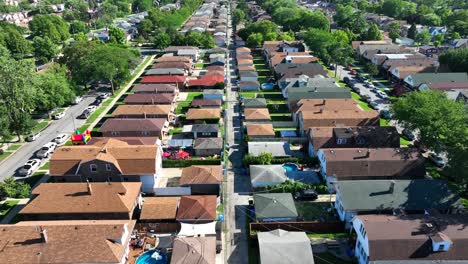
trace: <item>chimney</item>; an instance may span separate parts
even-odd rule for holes
[[[145,111],[143,114],[144,115],[144,119],[146,119],[147,118],[146,113]]]
[[[322,105],[326,105],[326,99],[323,99]],[[315,89],[317,89],[316,87]]]
[[[392,181],[390,181],[389,193],[393,193],[394,192],[395,182],[393,179]]]
[[[40,235],[41,235],[41,239],[43,243],[47,243],[48,239],[47,232],[46,230],[41,228]]]
[[[369,158],[370,156],[370,150],[368,149],[366,153],[366,158]]]
[[[88,179],[87,182],[87,191],[89,195],[92,195],[92,188],[90,183]]]

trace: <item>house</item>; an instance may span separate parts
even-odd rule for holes
[[[154,68],[147,70],[145,73],[146,76],[151,75],[173,75],[184,76],[188,75],[188,71],[187,71],[182,68]]]
[[[448,99],[449,99],[455,102],[460,102],[466,106],[467,104],[468,106],[468,90],[464,89],[466,90],[462,90],[446,91],[445,93]]]
[[[454,213],[464,208],[457,193],[444,181],[428,179],[420,179],[418,180],[370,180],[348,181],[339,181],[334,183],[336,194],[336,198],[335,207],[341,220],[348,224],[356,215],[371,214],[392,214],[396,211],[401,210],[408,214],[423,214],[432,210],[441,213]]]
[[[64,146],[57,149],[51,157],[49,175],[57,182],[142,182],[142,192],[152,193],[156,179],[159,177],[162,171],[162,150],[160,145],[130,145],[124,142],[113,139],[109,139],[105,145]]]
[[[143,203],[139,219],[140,222],[147,223],[175,223],[178,206],[180,201],[180,197],[144,197]]]
[[[103,146],[106,145],[109,140],[118,140],[124,142],[125,142],[129,145],[161,145],[161,141],[159,138],[155,137],[92,137],[87,143],[87,145]]]
[[[272,124],[266,123],[261,124],[261,123],[255,124],[257,123],[249,123],[246,125],[247,133],[247,134],[250,140],[260,139],[269,138],[274,138],[275,136],[275,132]]]
[[[207,264],[216,264],[216,237],[178,237],[173,240],[171,263],[172,264],[194,263]]]
[[[191,50],[198,51],[199,49],[198,47],[192,46],[170,46],[166,48],[165,47],[164,52],[167,54],[171,54],[174,56],[186,56],[184,55],[179,55],[179,51],[184,50]]]
[[[24,208],[19,213],[23,218],[24,221],[76,220],[91,220],[132,219],[134,211],[140,209],[142,200],[140,191],[142,186],[141,182],[121,182],[95,183],[88,182],[86,183],[43,183],[32,190],[32,198]]]
[[[221,117],[220,111],[215,109],[203,108],[191,108],[187,111],[186,116],[186,120],[219,120]]]
[[[60,264],[103,263],[116,264],[125,263],[129,254],[129,246],[131,233],[135,225],[135,221],[129,220],[88,220],[84,221],[23,221],[16,224],[6,225],[0,225],[2,232],[2,250],[0,254],[1,263],[37,263],[42,264],[51,263]]]
[[[239,77],[240,81],[247,82],[253,82],[258,81],[258,73],[255,71],[240,71],[239,73]]]
[[[275,157],[287,157],[291,156],[291,152],[289,143],[285,142],[248,142],[248,146],[249,154],[255,157],[260,155],[262,153],[270,153]]]
[[[237,48],[236,49],[236,54],[239,55],[249,55],[251,54],[251,50],[249,48],[245,47],[239,47]]]
[[[216,100],[198,99],[193,99],[190,106],[193,108],[205,108],[216,109],[220,109],[222,102],[221,100]]]
[[[334,148],[354,148],[358,147],[365,148],[376,148],[391,147],[396,148],[400,147],[400,136],[395,127],[391,126],[379,127],[368,126],[366,127],[349,127],[345,128],[339,127],[310,127],[308,133],[308,152],[311,157],[315,157],[319,149]]]
[[[298,215],[294,201],[291,193],[258,193],[253,195],[253,199],[254,203],[256,218],[258,222],[296,222],[298,218]]]
[[[224,91],[219,89],[204,89],[203,92],[203,99],[212,100],[219,100],[223,101],[224,99]]]
[[[271,122],[271,119],[268,108],[246,108],[248,109],[244,109],[244,118],[246,122]]]
[[[190,58],[194,61],[198,61],[200,52],[197,47],[197,49],[192,49],[182,48],[177,50],[177,56],[189,57]]]
[[[243,100],[243,104],[244,108],[267,108],[267,103],[265,98],[246,98],[244,99]]]
[[[254,65],[253,60],[251,59],[237,59],[237,65],[240,67],[246,67],[244,66],[253,67]]]
[[[391,74],[393,79],[399,80],[403,81],[407,76],[417,73],[424,72],[434,72],[434,68],[433,67],[423,66],[399,66],[392,68],[390,71]]]
[[[355,100],[351,99],[305,99],[299,101],[296,105],[295,111],[292,118],[298,122],[300,131],[305,135],[305,132],[311,127],[335,127],[339,126],[343,127],[350,126],[379,126],[380,119],[378,111],[372,110],[363,110]]]
[[[355,253],[359,264],[363,264],[367,263],[371,264],[388,263],[442,263],[446,264],[453,263],[465,263],[468,259],[468,230],[466,227],[468,224],[468,217],[465,215],[412,215],[407,216],[401,215],[392,216],[384,215],[364,215],[353,218],[353,230],[356,234],[356,241]]]
[[[328,72],[324,69],[322,65],[318,63],[302,64],[290,64],[282,63],[277,65],[274,69],[275,76],[280,82],[287,78],[297,78],[298,76],[305,75],[311,77],[320,75],[324,77],[328,77]]]
[[[207,66],[206,69],[207,72],[220,72],[224,73],[225,69],[224,66],[209,65],[211,66]]]
[[[225,63],[225,54],[221,53],[213,53],[215,54],[210,54],[209,57],[210,64],[221,62],[223,66]]]
[[[449,45],[453,48],[461,49],[466,48],[468,48],[468,38],[463,38],[465,39],[456,39],[452,40],[451,44]]]
[[[309,54],[309,52],[270,52],[266,57],[267,63],[270,69],[274,69],[277,65],[283,63],[288,64],[304,64],[313,63],[317,62],[317,58]]]
[[[204,75],[197,79],[192,79],[188,80],[187,85],[188,88],[210,89],[220,89],[224,88],[224,74],[220,74],[222,75]]]
[[[186,76],[168,75],[152,75],[148,76],[144,76],[140,82],[140,83],[145,84],[169,84],[176,85],[176,87],[180,89],[181,88],[185,85],[186,81]]]
[[[162,94],[166,93],[178,95],[179,91],[178,87],[174,84],[139,84],[133,87],[132,91],[136,94],[142,93],[145,94],[151,93],[158,94]]]
[[[429,89],[430,85],[434,83],[468,83],[468,74],[465,72],[460,72],[458,73],[415,73],[411,74],[404,78],[405,85],[412,89],[425,90]]]
[[[345,99],[352,100],[351,93],[349,89],[344,89],[341,87],[326,87],[320,86],[322,87],[307,87],[291,89],[288,89],[287,94],[287,101],[289,109],[294,109],[295,105],[301,100],[308,99],[320,99],[324,100],[333,99]]]
[[[300,264],[314,264],[314,259],[312,249],[311,242],[305,232],[291,232],[280,229],[276,229],[268,232],[258,232],[257,234],[259,247],[260,263],[279,264],[289,263]]]
[[[220,195],[220,187],[223,176],[223,169],[221,165],[205,165],[201,166],[197,165],[192,165],[192,166],[183,168],[179,184],[183,187],[190,187],[192,195]]]
[[[243,60],[252,60],[253,62],[253,56],[250,54],[236,54],[236,61]]]
[[[314,77],[310,77],[306,75],[301,75],[295,78],[288,78],[284,79],[278,83],[278,87],[282,90],[283,97],[287,98],[289,91],[295,90],[301,88],[310,88],[307,90],[314,90],[317,88],[341,88],[336,82],[336,78],[326,78],[321,75]]]
[[[186,137],[195,139],[200,138],[218,137],[220,128],[219,124],[194,124],[192,125],[184,125],[182,129],[182,131],[185,136]]]
[[[179,206],[176,218],[178,222],[191,223],[206,223],[210,222],[215,221],[217,216],[216,209],[217,203],[217,199],[216,195],[192,195],[190,196],[182,196],[179,203]]]
[[[161,62],[153,64],[152,69],[167,68],[171,68],[182,69],[188,72],[191,72],[193,65],[192,63],[180,62],[178,62],[174,61],[176,62]]]
[[[240,81],[238,84],[240,91],[259,91],[260,89],[260,83],[257,81]]]
[[[192,63],[193,61],[194,60],[190,57],[180,56],[164,56],[164,55],[156,59],[157,64],[158,63],[169,62],[175,62]]]
[[[127,105],[171,105],[176,102],[176,98],[175,94],[170,93],[152,94],[136,93],[134,94],[130,94],[126,96],[123,102]]]
[[[112,113],[113,116],[119,118],[162,118],[170,120],[173,115],[174,106],[166,104],[162,105],[147,104],[145,105],[118,105],[116,109]]]
[[[237,71],[239,72],[248,71],[256,71],[256,70],[255,66],[249,65],[245,66],[241,66],[237,67]]]
[[[446,26],[433,26],[429,28],[429,32],[432,38],[433,37],[434,37],[439,34],[445,35],[448,29]]]
[[[400,45],[407,46],[411,46],[413,45],[415,41],[413,39],[405,37],[398,37],[400,38],[396,38],[395,43]]]
[[[236,47],[242,47],[246,45],[244,40],[241,37],[236,34],[235,37],[235,43]]]
[[[262,48],[265,55],[266,56],[271,53],[274,52],[303,52],[307,51],[306,47],[302,41],[286,41],[282,40],[280,41],[265,41],[263,44]]]
[[[224,36],[215,36],[214,38],[215,44],[216,46],[221,47],[225,46],[226,44],[226,37]]]
[[[346,180],[364,180],[387,179],[415,179],[425,177],[425,171],[424,160],[416,149],[406,148],[370,148],[366,149],[354,148],[336,148],[334,149],[320,149],[317,154],[320,164],[321,174],[329,186],[333,189],[332,182]]]
[[[257,188],[284,183],[287,179],[286,172],[282,166],[283,165],[250,165],[250,175],[252,188]]]
[[[164,118],[109,118],[104,122],[99,131],[105,137],[156,137],[160,138],[167,133],[168,129],[169,122]]]
[[[216,138],[198,138],[194,140],[193,144],[193,148],[196,156],[204,157],[209,156],[220,155],[223,149],[223,139],[218,137],[214,137]]]

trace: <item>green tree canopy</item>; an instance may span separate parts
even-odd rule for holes
[[[29,27],[34,37],[35,36],[46,37],[50,38],[53,42],[57,44],[61,43],[70,37],[69,28],[68,23],[60,17],[56,15],[35,15],[29,23]]]
[[[249,35],[246,41],[246,45],[250,47],[258,47],[262,46],[263,42],[263,35],[260,33],[253,33]]]
[[[123,44],[126,42],[126,38],[125,33],[122,29],[115,27],[111,27],[109,30],[109,39],[111,43],[122,44]]]
[[[37,110],[42,111],[48,112],[58,107],[70,104],[76,96],[75,92],[73,88],[68,81],[66,75],[66,71],[65,67],[57,65],[48,70],[44,73],[41,73],[37,75],[36,83],[37,93],[35,98],[37,107]]]
[[[416,37],[416,41],[424,45],[424,44],[428,44],[431,40],[431,36],[428,30],[422,30],[422,31],[418,33]]]
[[[164,49],[171,45],[171,39],[168,33],[164,32],[157,32],[153,38],[153,43],[155,48],[158,49]]]
[[[51,60],[59,53],[59,48],[55,45],[51,39],[46,36],[44,38],[37,36],[33,38],[34,55],[37,60],[43,63],[49,62]]]
[[[377,25],[378,24],[372,23],[372,25],[368,28],[367,35],[367,40],[382,40],[383,38],[383,37]]]
[[[234,10],[233,15],[233,21],[234,25],[236,25],[245,20],[246,16],[245,12],[242,10],[237,8],[237,9]]]
[[[457,72],[467,72],[468,74],[468,49],[466,48],[464,49],[457,49],[449,50],[443,53],[439,56],[439,60],[440,64],[448,66],[452,71]]]

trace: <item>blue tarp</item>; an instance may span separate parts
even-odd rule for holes
[[[281,138],[282,137],[297,137],[297,135],[296,131],[290,130],[284,130],[280,131]]]

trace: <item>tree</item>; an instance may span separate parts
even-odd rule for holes
[[[448,164],[451,170],[455,171],[454,176],[464,183],[468,182],[468,170],[466,170],[468,161],[468,130],[466,127],[468,120],[468,115],[462,103],[455,102],[447,98],[444,93],[435,91],[427,90],[427,91],[407,93],[404,97],[398,98],[392,106],[392,110],[399,123],[410,129],[419,131],[419,139],[422,145],[426,146],[437,153],[443,152],[447,152],[448,158]]]
[[[169,35],[165,32],[160,32],[156,34],[155,35],[153,38],[153,43],[155,48],[158,49],[162,49],[160,50],[167,48],[170,44],[171,46],[171,39]]]
[[[407,37],[412,39],[415,40],[417,35],[417,31],[416,24],[412,23],[410,27],[407,34]]]
[[[151,0],[135,0],[134,2],[133,0],[132,8],[135,13],[146,11],[149,11],[153,6],[153,1]]]
[[[435,35],[433,41],[434,45],[438,47],[439,46],[444,42],[445,37],[444,35],[439,33],[438,35],[437,33],[436,37]]]
[[[368,72],[371,76],[375,76],[378,75],[379,71],[377,65],[376,65],[373,63],[370,62],[366,64],[366,68]]]
[[[262,45],[263,43],[263,35],[260,33],[251,33],[253,34],[249,35],[246,41],[246,45],[250,47],[258,47]]]
[[[389,26],[389,36],[392,40],[394,43],[396,39],[400,37],[401,27],[401,25],[397,22],[391,22]]]
[[[70,22],[70,34],[76,34],[80,32],[87,33],[89,30],[85,23],[81,21],[77,20]]]
[[[59,52],[59,48],[47,37],[42,38],[42,37],[37,36],[33,38],[34,55],[35,57],[39,62],[46,63],[53,59],[58,53]]]
[[[47,37],[51,39],[55,44],[61,43],[70,37],[69,28],[68,23],[58,16],[54,15],[35,15],[29,23],[29,27],[31,31],[33,36]]]
[[[31,186],[24,182],[20,181],[16,181],[14,177],[7,177],[9,178],[5,178],[3,182],[0,182],[0,197],[21,198],[27,198],[30,194],[31,190]]]
[[[372,25],[368,28],[367,35],[366,39],[369,40],[382,40],[383,38],[381,33],[377,25],[378,24],[372,23]]]
[[[35,99],[36,90],[31,87],[34,87],[34,68],[31,62],[25,60],[17,61],[7,55],[0,57],[0,100],[6,109],[7,116],[10,127],[10,131],[14,132],[21,141],[21,135],[29,132],[33,125],[30,113],[35,107]]]
[[[147,39],[149,35],[153,29],[154,27],[152,21],[148,19],[145,19],[139,23],[137,27],[139,35],[146,39]]]
[[[237,9],[234,10],[233,15],[233,21],[234,25],[237,25],[245,20],[246,16],[245,12],[242,10],[237,8]]]
[[[120,44],[124,44],[126,41],[125,33],[122,29],[115,27],[111,27],[109,30],[109,41],[112,43]]]
[[[441,18],[437,15],[433,13],[431,13],[429,14],[423,15],[421,18],[421,24],[425,25],[434,26],[440,26],[442,22]]]
[[[76,20],[84,22],[88,22],[90,18],[90,14],[88,13],[88,9],[89,7],[87,2],[83,0],[67,0],[65,4],[65,9],[63,13],[63,18],[67,21],[74,21]]]
[[[31,51],[31,46],[29,42],[25,40],[25,38],[17,31],[13,31],[15,30],[8,29],[5,33],[5,46],[11,53],[12,57],[16,58],[17,59],[22,59],[28,55]]]
[[[86,41],[88,40],[88,36],[84,33],[82,32],[78,32],[80,33],[75,34],[74,39],[75,41],[80,42]]]
[[[431,36],[428,30],[423,30],[417,34],[416,41],[424,45],[424,44],[428,44],[431,40]]]
[[[468,74],[468,49],[464,48],[466,49],[457,49],[449,50],[443,53],[439,56],[439,61],[441,65],[443,65],[448,66],[451,71],[456,72],[467,72]]]
[[[259,164],[262,165],[267,165],[272,163],[273,157],[272,153],[266,152],[262,152],[256,157]]]

